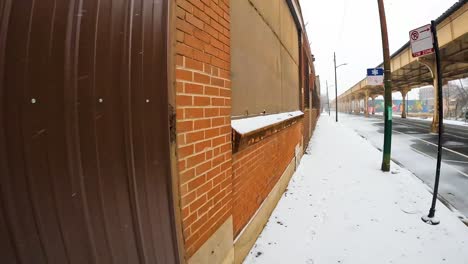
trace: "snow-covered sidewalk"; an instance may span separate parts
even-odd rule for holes
[[[304,156],[298,169],[260,236],[244,263],[298,263],[321,264],[336,263],[375,264],[386,263],[405,264],[429,263],[438,264],[444,263],[463,264],[468,263],[468,228],[449,210],[438,201],[436,214],[442,222],[437,226],[430,226],[421,221],[421,216],[427,213],[432,197],[424,184],[408,171],[392,162],[391,173],[380,172],[382,153],[350,129],[334,122],[328,115],[322,115],[313,136],[308,153]]]

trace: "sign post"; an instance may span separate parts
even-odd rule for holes
[[[438,150],[435,181],[434,186],[433,197],[431,207],[427,216],[423,216],[421,219],[427,224],[436,225],[441,222],[435,217],[435,208],[437,199],[440,176],[440,172],[442,153],[443,120],[443,109],[442,76],[440,61],[440,54],[435,21],[431,21],[431,24],[416,29],[409,32],[411,46],[413,57],[417,57],[435,53],[437,77],[438,109],[439,118],[438,145]]]

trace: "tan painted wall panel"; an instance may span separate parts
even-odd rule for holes
[[[299,48],[298,44],[299,40],[299,37],[297,33],[297,29],[293,18],[289,8],[285,0],[281,0],[280,3],[280,20],[281,32],[280,37],[281,41],[286,48],[289,52],[293,59],[296,64],[299,65]]]
[[[250,0],[254,5],[257,9],[259,12],[277,35],[280,35],[280,2],[285,2],[285,0]],[[240,0],[235,0],[238,1]]]
[[[299,49],[298,36],[294,21],[288,9],[284,10],[288,12],[289,18],[284,14],[281,26],[284,31],[285,46],[290,48],[288,53],[283,46],[273,28],[265,21],[269,17],[273,19],[274,15],[259,14],[258,12],[276,12],[274,7],[267,7],[263,1],[253,1],[255,9],[248,0],[231,1],[231,55],[232,97],[232,116],[257,115],[264,111],[268,113],[276,113],[295,110],[299,109]],[[284,7],[288,8],[285,0],[278,1],[284,3]]]
[[[299,101],[299,76],[298,67],[291,57],[289,55],[284,48],[281,48],[281,56],[282,70],[281,74],[282,78],[282,102],[283,106],[282,111],[292,111],[298,109]]]
[[[253,114],[257,114],[265,110],[269,112],[280,112],[281,90],[280,53],[280,43],[271,30],[264,22],[247,0],[232,1],[232,9],[233,25],[231,30],[232,48],[231,46],[232,60],[232,83],[233,89],[232,94],[233,98],[232,115],[237,116],[245,115],[248,111],[249,115]]]

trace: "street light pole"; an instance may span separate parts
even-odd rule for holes
[[[347,63],[344,63],[337,66],[336,63],[336,54],[334,51],[334,58],[335,76],[335,93],[336,115],[336,122],[338,122],[338,91],[337,78],[337,68],[347,65]]]
[[[439,183],[440,179],[440,173],[442,154],[442,148],[443,126],[443,103],[442,80],[442,75],[440,59],[440,53],[437,33],[435,21],[431,21],[431,29],[433,36],[433,46],[435,51],[437,76],[438,100],[439,125],[438,130],[438,151],[436,169],[436,176],[434,186],[433,197],[431,207],[427,216],[423,216],[422,219],[425,222],[432,225],[436,225],[441,222],[435,217],[435,210],[438,192]]]
[[[336,122],[338,122],[338,107],[337,90],[338,85],[337,82],[337,73],[336,58],[336,54],[334,51],[334,59],[335,75],[335,99],[336,109],[335,107],[336,115]]]
[[[329,94],[328,85],[328,81],[326,81],[327,93],[327,104],[329,115],[330,117],[330,107]]]
[[[390,171],[391,150],[392,128],[392,89],[391,76],[390,57],[387,28],[384,4],[383,0],[377,0],[378,4],[380,19],[381,26],[382,44],[383,49],[384,69],[384,98],[385,102],[384,111],[384,123],[385,121],[384,138],[383,155],[382,168],[381,166],[382,171]]]

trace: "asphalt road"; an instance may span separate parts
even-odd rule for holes
[[[393,121],[392,159],[412,172],[432,189],[435,176],[437,152],[438,135],[434,133],[430,133],[431,122],[414,119],[402,119],[394,116]],[[468,127],[445,124],[444,128],[441,176],[439,191],[441,200],[447,205],[455,209],[465,216],[464,222],[468,220]],[[366,118],[362,116],[350,115],[343,115],[343,123],[347,126],[351,127],[362,136],[366,138],[376,147],[380,149],[382,146],[384,128],[383,117],[377,116]],[[430,201],[428,201],[428,210],[430,205]]]

